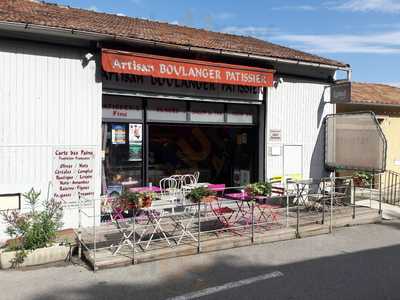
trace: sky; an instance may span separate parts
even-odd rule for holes
[[[52,0],[48,1],[91,10],[160,21],[235,34],[252,36],[275,43],[344,62],[350,64],[353,70],[353,81],[385,83],[400,86],[400,0],[327,0],[318,1],[296,0],[292,1],[272,0],[196,0]]]

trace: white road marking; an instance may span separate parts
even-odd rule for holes
[[[180,296],[172,297],[165,300],[186,300],[199,298],[226,290],[234,288],[251,284],[256,282],[265,280],[284,276],[283,272],[277,271],[273,271],[275,272],[268,273],[261,275],[240,280],[239,281],[229,282],[222,285],[209,288],[189,293]]]

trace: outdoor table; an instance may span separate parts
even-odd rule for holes
[[[143,187],[138,187],[130,188],[129,191],[132,192],[154,192],[158,193],[162,190],[157,186],[145,186]]]
[[[161,222],[162,214],[157,211],[162,207],[160,206],[158,207],[153,206],[149,207],[141,208],[140,211],[144,212],[148,219],[148,223],[144,226],[152,225],[152,230],[150,234],[150,238],[148,239],[145,248],[144,246],[145,251],[150,245],[153,239],[155,234],[157,233],[159,234],[161,238],[165,240],[170,247],[172,245],[171,244],[161,224]],[[147,231],[147,226],[140,235],[138,242],[139,243],[141,242]],[[161,208],[164,209],[164,207]]]
[[[270,215],[272,216],[273,220],[277,219],[275,214],[271,212],[273,208],[277,208],[275,206],[263,203],[268,199],[274,198],[270,196],[252,196],[245,192],[241,192],[237,193],[229,193],[224,195],[228,199],[235,200],[238,207],[238,214],[236,218],[236,222],[243,219],[246,223],[246,225],[252,223],[251,213],[249,211],[251,208],[250,201],[254,200],[256,204],[255,206],[260,213],[258,220],[260,222],[262,217],[267,221]],[[245,203],[248,207],[248,210],[245,209]],[[266,213],[266,210],[268,210],[269,214]],[[249,214],[250,213],[250,217]]]
[[[256,197],[250,195],[246,192],[239,192],[237,193],[228,193],[224,195],[224,197],[231,200],[235,200],[235,202],[238,208],[238,211],[235,220],[237,222],[241,220],[245,221],[246,225],[250,224],[252,222],[251,217],[251,213],[248,211],[251,209],[250,202],[250,201],[255,200],[257,200]],[[245,205],[247,204],[249,210],[246,210]],[[250,213],[250,217],[249,214]]]
[[[129,180],[131,181],[127,181],[121,182],[121,183],[124,188],[129,188],[130,186],[134,186],[138,184],[139,182],[136,180]]]

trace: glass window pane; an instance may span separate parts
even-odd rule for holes
[[[106,129],[102,131],[106,133],[105,142],[105,155],[103,163],[105,182],[108,192],[122,190],[122,187],[127,187],[142,186],[142,138],[137,136],[142,135],[142,124],[122,123],[106,123],[105,125]]]

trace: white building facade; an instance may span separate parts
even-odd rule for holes
[[[44,198],[65,193],[64,227],[75,229],[78,225],[77,194],[96,200],[110,192],[118,180],[136,185],[156,184],[160,178],[175,170],[203,169],[204,182],[218,178],[217,184],[226,177],[226,185],[238,185],[274,177],[319,178],[325,174],[323,160],[324,153],[323,122],[325,116],[334,112],[334,105],[329,102],[329,87],[336,71],[346,68],[324,65],[318,65],[258,57],[257,61],[274,70],[273,85],[259,89],[260,93],[246,92],[209,91],[206,85],[187,87],[177,86],[180,80],[162,86],[157,82],[150,86],[142,82],[125,81],[115,82],[104,72],[101,60],[103,46],[89,42],[87,37],[70,38],[64,35],[60,38],[38,31],[35,35],[23,34],[15,38],[13,33],[21,29],[1,28],[0,36],[0,209],[24,209],[23,196],[18,203],[17,196],[34,188],[41,191]],[[134,132],[133,125],[141,130],[140,144],[132,142]],[[173,158],[166,164],[161,163],[174,151],[179,152],[178,158]],[[0,240],[5,240],[5,224],[0,222]],[[79,173],[76,178],[67,177],[69,168]],[[171,142],[178,136],[185,137],[170,148]],[[100,205],[92,213],[100,216]],[[123,157],[128,169],[119,160]],[[218,83],[213,87],[221,88]]]

